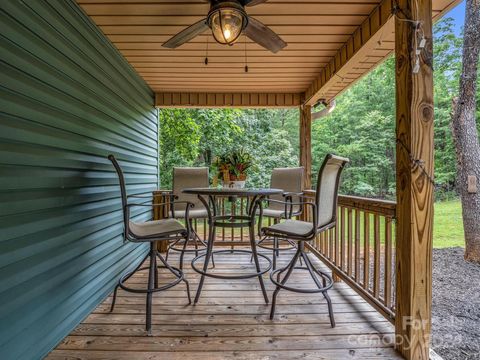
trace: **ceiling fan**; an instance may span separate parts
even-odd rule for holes
[[[205,31],[210,28],[215,39],[219,44],[232,45],[237,40],[244,30],[246,36],[271,52],[276,53],[288,45],[277,34],[261,22],[252,17],[248,16],[245,7],[251,7],[265,2],[268,0],[204,0],[210,2],[210,9],[206,18],[197,22],[175,35],[161,46],[174,49],[191,40]]]

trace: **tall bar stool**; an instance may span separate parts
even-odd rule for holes
[[[267,200],[268,206],[260,210],[263,217],[272,218],[274,223],[278,223],[281,219],[289,219],[295,216],[299,216],[303,211],[303,205],[300,201],[300,196],[303,196],[304,184],[304,167],[297,167],[293,168],[276,168],[272,170],[270,187],[284,190],[284,194],[272,196]],[[296,247],[295,242],[287,238],[280,238],[276,236],[269,236],[265,235],[257,242],[257,246],[268,250],[272,250],[273,264],[272,268],[275,270],[277,257],[280,255],[280,251],[290,250]],[[287,247],[281,246],[280,242],[286,242]],[[300,205],[295,205],[292,203],[300,203]],[[259,221],[259,227],[263,226]]]
[[[127,195],[125,180],[121,167],[113,155],[109,155],[108,158],[112,163],[118,175],[120,187],[122,205],[124,226],[124,237],[126,241],[137,243],[150,243],[150,249],[143,259],[134,270],[122,275],[114,290],[110,313],[114,309],[117,293],[119,287],[126,291],[146,294],[146,330],[151,336],[152,293],[169,289],[182,281],[185,283],[189,305],[191,301],[188,281],[184,278],[184,274],[180,269],[170,266],[157,250],[158,241],[169,241],[179,239],[188,239],[190,235],[190,228],[184,226],[175,219],[169,219],[141,222],[131,221],[131,208],[144,207],[152,208],[152,206],[165,206],[165,204],[158,204],[152,205],[152,196],[141,196]],[[139,271],[148,269],[148,281],[147,288],[131,288],[124,283],[133,275]],[[167,284],[159,286],[158,281],[158,269],[165,269],[175,276],[175,280]],[[188,202],[181,203],[185,208],[185,219],[188,219],[189,213],[189,209],[194,205]],[[137,203],[128,202],[133,198],[144,199]],[[149,265],[144,267],[143,266],[147,259],[149,259]],[[162,265],[156,265],[159,259]],[[180,206],[180,201],[174,204]]]
[[[207,245],[205,241],[201,239],[194,229],[193,224],[193,219],[208,219],[208,213],[203,203],[194,195],[185,194],[181,191],[186,188],[209,188],[209,171],[207,167],[175,167],[173,170],[173,191],[171,200],[175,205],[171,206],[171,217],[177,219],[187,219],[191,235],[187,238],[181,238],[173,241],[169,246],[167,250],[166,259],[168,258],[170,251],[180,252],[179,268],[183,270],[183,259],[185,253],[194,252],[197,257],[200,251],[206,251]],[[175,204],[175,201],[188,201],[194,205],[194,209],[188,211],[188,217],[184,206]],[[212,258],[212,266],[215,266],[213,256]]]
[[[270,279],[276,286],[272,300],[270,319],[274,318],[276,303],[276,299],[280,289],[301,293],[322,293],[327,302],[331,326],[335,328],[335,322],[331,300],[327,292],[333,285],[333,281],[330,275],[315,268],[305,251],[305,242],[313,240],[318,234],[331,228],[336,225],[338,191],[341,173],[343,169],[350,160],[328,153],[319,171],[316,192],[315,203],[304,202],[296,203],[310,206],[312,208],[313,218],[312,222],[308,222],[290,219],[261,229],[261,233],[266,236],[273,236],[291,239],[297,243],[297,249],[294,256],[286,267],[273,271],[270,275]],[[307,270],[318,288],[309,289],[287,286],[287,282],[294,270]],[[303,259],[305,266],[296,266],[298,259]]]

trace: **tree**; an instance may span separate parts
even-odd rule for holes
[[[480,2],[476,0],[467,0],[464,32],[462,70],[458,98],[454,99],[453,104],[452,131],[456,150],[459,191],[461,196],[466,249],[465,247],[465,259],[469,261],[480,262],[480,191],[478,184],[480,180],[480,148],[478,131],[476,123],[476,105],[477,75],[480,47]],[[477,190],[475,191],[467,185],[469,181],[477,184]]]

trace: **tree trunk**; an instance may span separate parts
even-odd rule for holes
[[[453,109],[452,130],[455,144],[457,159],[457,176],[462,204],[463,218],[466,248],[465,249],[465,257],[466,261],[480,262],[480,147],[475,117],[476,101],[477,71],[480,47],[480,2],[476,0],[467,0],[464,35],[462,72],[460,80],[459,97],[453,101]],[[470,187],[468,185],[470,179]]]

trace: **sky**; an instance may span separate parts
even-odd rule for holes
[[[454,22],[455,26],[454,32],[455,30],[456,35],[460,35],[461,32],[464,24],[465,10],[465,1],[462,1],[461,3],[451,10],[446,14],[443,16],[449,17],[451,17],[456,21]]]

